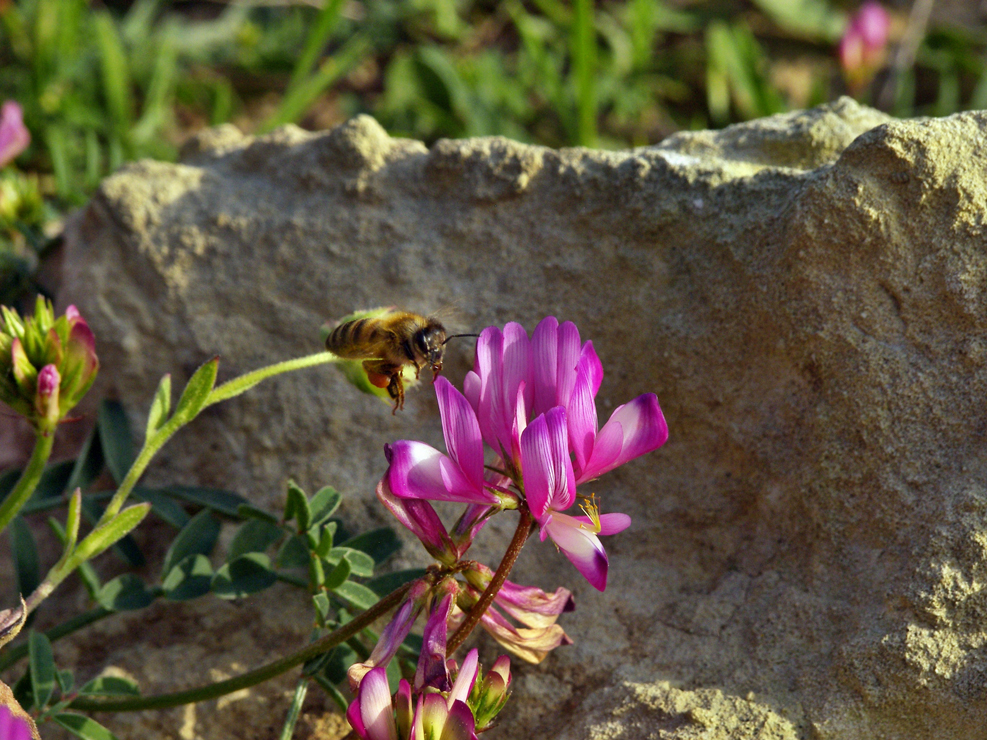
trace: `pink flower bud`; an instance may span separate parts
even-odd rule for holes
[[[39,427],[46,431],[53,431],[61,417],[59,409],[59,388],[61,379],[57,367],[52,364],[48,364],[39,371],[37,381],[37,394],[35,402],[35,407],[39,417]]]
[[[23,124],[22,110],[19,104],[13,101],[6,101],[0,109],[0,167],[4,167],[23,152],[29,144],[31,139],[30,134]]]

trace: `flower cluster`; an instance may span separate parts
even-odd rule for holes
[[[491,512],[527,505],[539,527],[541,540],[549,537],[597,590],[606,589],[608,559],[598,536],[616,534],[631,525],[626,514],[601,514],[594,498],[581,498],[582,515],[565,513],[577,503],[577,487],[665,443],[669,432],[655,394],[645,394],[618,408],[600,429],[594,401],[604,374],[591,341],[582,344],[575,325],[549,317],[540,322],[530,338],[521,326],[512,322],[502,330],[490,326],[479,335],[475,368],[466,377],[462,394],[441,376],[434,381],[447,452],[443,453],[422,442],[401,440],[387,448],[389,467],[380,486],[388,497],[405,501],[405,509],[416,513],[398,519],[415,519],[411,529],[440,560],[458,560]],[[444,531],[425,500],[462,502],[471,505],[451,535]],[[485,444],[497,458],[490,464],[485,463]]]
[[[435,601],[424,634],[424,643],[413,685],[405,679],[400,680],[396,694],[392,698],[384,665],[378,665],[365,671],[350,671],[350,680],[356,697],[349,707],[347,717],[355,732],[365,740],[423,740],[430,737],[439,740],[475,740],[477,734],[489,728],[509,697],[511,678],[509,658],[501,656],[483,677],[476,650],[470,650],[460,667],[445,657],[446,623],[454,607],[453,594],[450,590],[441,600]],[[405,638],[414,620],[409,618],[411,611],[402,607],[392,625],[399,625],[381,640],[391,645],[396,637]]]
[[[841,67],[848,85],[852,92],[859,93],[867,86],[884,63],[886,55],[890,28],[890,17],[883,6],[873,0],[867,0],[851,18],[840,41],[838,50]]]
[[[605,590],[609,563],[599,536],[615,534],[630,526],[630,517],[620,513],[601,514],[595,496],[578,495],[576,487],[664,444],[669,433],[655,394],[645,394],[617,408],[601,429],[594,403],[603,378],[603,369],[591,342],[582,343],[575,325],[547,317],[530,336],[516,323],[485,329],[478,337],[475,367],[466,377],[462,392],[441,376],[434,381],[446,448],[445,453],[419,441],[400,440],[384,448],[389,467],[377,487],[377,497],[422,543],[438,564],[412,586],[367,661],[352,666],[347,674],[356,697],[347,714],[358,736],[371,740],[417,738],[470,739],[489,725],[506,700],[511,675],[504,655],[481,682],[474,649],[458,671],[445,657],[462,639],[446,640],[450,628],[460,633],[478,623],[516,657],[537,664],[555,647],[572,642],[557,623],[559,615],[574,608],[571,591],[560,587],[553,594],[507,581],[503,562],[498,574],[479,562],[463,559],[479,530],[496,512],[521,509],[520,544],[536,524],[542,540],[550,538],[595,589]],[[414,685],[403,680],[392,702],[385,669],[420,615],[428,614]],[[446,528],[429,501],[459,502],[467,506],[452,528]],[[578,500],[582,514],[569,513]]]
[[[51,304],[39,296],[33,317],[23,319],[12,309],[0,306],[0,400],[32,421],[40,434],[51,435],[55,427],[78,402],[94,382],[99,365],[93,333],[74,306],[69,306],[64,315],[56,319]]]

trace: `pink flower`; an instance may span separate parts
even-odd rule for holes
[[[488,327],[481,332],[477,345],[475,368],[464,379],[464,393],[477,414],[484,441],[501,456],[509,468],[517,461],[519,437],[527,421],[555,406],[567,406],[573,389],[580,374],[586,374],[586,382],[595,396],[603,377],[602,366],[590,341],[580,346],[579,330],[570,322],[560,323],[553,317],[547,317],[538,324],[530,340],[520,324],[508,323],[502,333],[497,327]]]
[[[867,0],[850,19],[840,41],[838,50],[841,66],[848,84],[854,91],[860,91],[865,87],[884,63],[890,28],[890,17],[884,7],[873,0]]]
[[[22,153],[27,147],[31,140],[30,134],[24,125],[22,110],[19,104],[13,101],[6,101],[0,108],[0,168],[4,167]]]
[[[572,516],[562,513],[574,504],[576,497],[575,477],[568,449],[568,436],[565,408],[555,407],[537,418],[525,429],[520,439],[522,469],[524,473],[524,489],[530,511],[538,524],[542,541],[548,536],[592,585],[600,591],[606,590],[608,559],[598,535],[615,534],[630,526],[631,518],[624,514],[600,514],[594,502],[582,505],[588,516]]]

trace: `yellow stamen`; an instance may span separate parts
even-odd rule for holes
[[[600,517],[599,507],[596,502],[595,497],[595,492],[590,497],[580,496],[581,500],[580,507],[584,514],[590,519],[593,524],[592,531],[596,533],[600,532],[602,528]],[[588,525],[581,524],[582,528],[586,529]]]

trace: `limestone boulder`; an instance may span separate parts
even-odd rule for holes
[[[611,578],[605,594],[594,591],[548,543],[529,542],[514,580],[574,589],[578,609],[562,619],[576,645],[558,650],[539,666],[516,665],[515,695],[494,738],[737,738],[821,740],[987,738],[987,184],[987,114],[965,113],[942,119],[898,121],[847,100],[711,132],[681,133],[654,147],[615,152],[545,149],[496,138],[422,143],[389,137],[371,118],[360,117],[328,133],[307,133],[291,126],[255,139],[223,126],[197,137],[177,165],[139,161],[109,178],[69,230],[61,302],[77,304],[96,333],[103,369],[97,390],[121,399],[139,430],[160,374],[170,372],[178,386],[205,360],[220,355],[222,378],[320,349],[319,325],[359,308],[391,304],[426,313],[451,306],[447,326],[461,332],[517,320],[530,329],[546,314],[573,321],[597,349],[606,373],[598,399],[600,417],[641,392],[657,392],[672,432],[667,445],[592,484],[606,511],[628,512],[633,527],[607,541]],[[388,522],[372,493],[384,469],[383,444],[403,437],[442,446],[436,406],[428,385],[410,392],[405,410],[395,415],[377,399],[360,395],[329,367],[282,376],[207,412],[163,451],[148,480],[230,487],[266,507],[282,501],[288,476],[310,489],[331,483],[347,495],[344,517],[361,526]],[[234,737],[244,718],[234,703],[183,716],[180,734],[174,713],[104,721],[130,737]],[[476,554],[494,564],[514,527],[508,514],[486,531]],[[184,676],[149,667],[143,674],[147,693],[199,682],[192,665]],[[445,373],[458,384],[472,361],[469,339],[450,344]],[[253,659],[207,647],[209,669],[230,675]],[[90,666],[134,671],[134,657],[104,645]],[[128,637],[164,653],[167,616]],[[252,693],[280,721],[290,691],[279,686]],[[285,645],[296,645],[305,626],[284,624]],[[402,562],[423,563],[410,540]],[[225,603],[211,623],[232,624]]]

